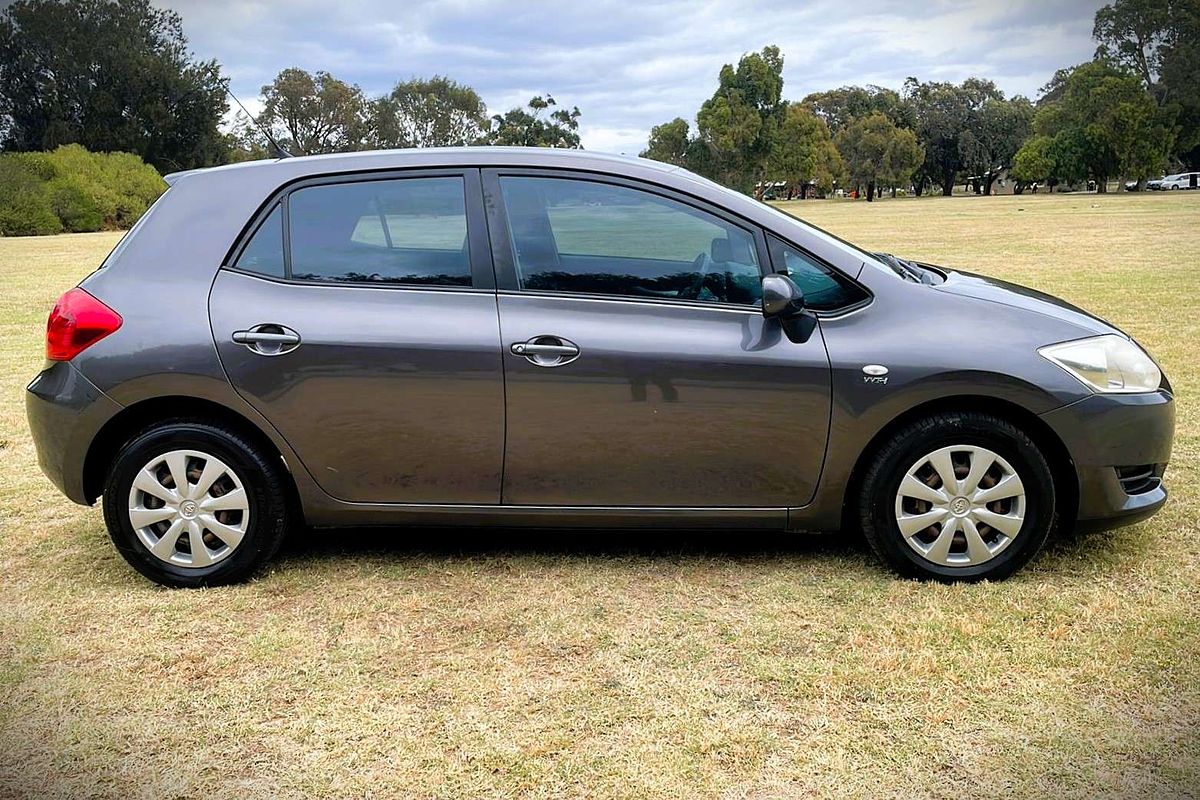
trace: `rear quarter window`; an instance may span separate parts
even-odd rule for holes
[[[285,277],[285,263],[284,258],[282,212],[281,206],[277,204],[271,212],[262,222],[234,264],[235,268],[264,275],[281,278]]]

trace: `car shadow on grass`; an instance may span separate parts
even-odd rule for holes
[[[277,560],[288,567],[365,557],[391,561],[432,560],[461,561],[517,557],[575,560],[752,561],[813,567],[859,565],[868,572],[892,575],[870,550],[860,530],[849,530],[816,534],[770,531],[684,530],[465,528],[374,528],[301,529],[289,533]],[[1061,531],[1054,536],[1030,566],[1019,574],[1069,574],[1075,578],[1098,576],[1144,557],[1151,534],[1145,524],[1129,528],[1097,532]]]
[[[554,529],[488,528],[384,528],[303,529],[290,532],[281,550],[279,560],[298,561],[369,555],[402,558],[406,557],[464,559],[509,556],[536,556],[592,558],[675,558],[682,557],[744,559],[786,559],[844,555],[870,558],[869,549],[859,532],[811,534],[770,531],[705,530]]]

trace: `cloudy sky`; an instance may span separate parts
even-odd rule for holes
[[[702,101],[712,94],[720,66],[768,44],[779,44],[785,56],[785,98],[798,99],[811,92],[849,84],[878,84],[898,89],[907,76],[958,82],[972,74],[991,78],[1006,92],[1035,96],[1057,68],[1087,60],[1093,54],[1092,17],[1103,0],[817,0],[762,3],[743,0],[615,2],[611,0],[502,2],[457,0],[287,0],[155,0],[182,13],[186,33],[197,56],[221,61],[238,96],[254,111],[260,87],[286,66],[325,71],[361,86],[369,95],[386,93],[397,80],[440,73],[476,88],[494,113],[521,104],[534,94],[549,92],[563,105],[579,105],[583,146],[594,150],[635,153],[644,147],[651,126],[678,116],[691,120]]]

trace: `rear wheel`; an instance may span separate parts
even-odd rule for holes
[[[863,479],[858,499],[859,517],[871,549],[902,575],[948,581],[997,580],[1008,576],[1031,559],[1043,545],[1051,529],[1055,512],[1054,481],[1045,457],[1028,435],[1004,419],[976,412],[938,414],[901,430],[880,449]]]
[[[113,543],[131,565],[149,579],[167,586],[192,587],[241,582],[275,554],[286,531],[288,514],[283,471],[279,462],[235,431],[202,422],[179,420],[157,425],[138,434],[120,450],[108,474],[103,497],[105,521]]]

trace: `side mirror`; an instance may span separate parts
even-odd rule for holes
[[[800,316],[805,308],[803,293],[788,276],[777,274],[769,274],[762,279],[762,308],[763,316],[767,318],[788,319]]]

